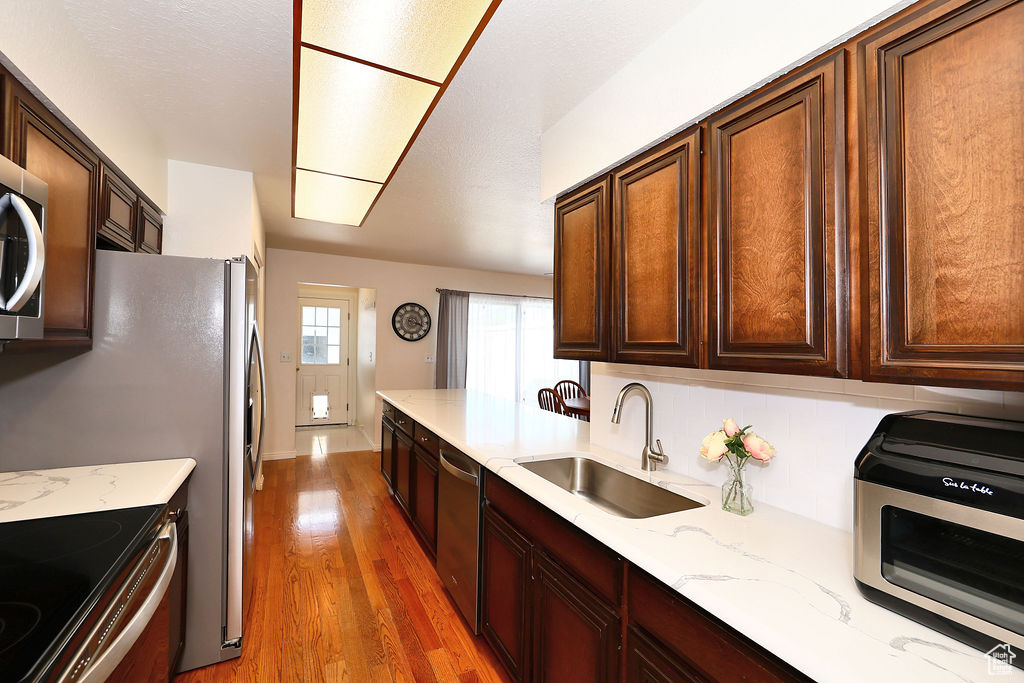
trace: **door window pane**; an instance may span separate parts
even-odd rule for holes
[[[342,336],[342,321],[340,307],[324,306],[302,306],[301,343],[301,364],[338,365],[341,360],[340,348]]]

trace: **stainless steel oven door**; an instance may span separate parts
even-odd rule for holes
[[[855,484],[855,577],[864,584],[1016,647],[1024,647],[1024,520],[868,482],[857,480]]]

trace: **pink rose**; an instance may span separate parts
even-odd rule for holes
[[[732,418],[728,418],[723,421],[724,431],[727,437],[732,437],[736,435],[740,430],[736,421]]]
[[[750,453],[751,457],[766,463],[770,461],[775,454],[775,449],[766,441],[755,434],[751,433],[746,435],[742,439],[744,448]]]
[[[701,456],[711,462],[715,462],[721,459],[728,451],[725,441],[727,437],[725,431],[719,430],[706,436],[703,440],[700,451]]]

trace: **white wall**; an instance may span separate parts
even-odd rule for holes
[[[806,58],[910,3],[904,0],[894,6],[891,0],[790,0],[775,3],[752,0],[742,3],[703,0],[676,24],[542,134],[541,199],[547,199],[595,175],[680,130]]]
[[[163,253],[169,255],[211,258],[230,258],[244,254],[254,258],[255,248],[259,248],[265,258],[265,236],[256,198],[253,173],[169,159],[167,163],[168,187],[168,209],[164,224]]]
[[[68,123],[99,149],[139,187],[159,207],[167,209],[167,155],[163,143],[139,115],[131,100],[120,84],[110,79],[107,71],[69,20],[60,2],[45,0],[3,3],[3,19],[0,23],[0,61],[19,77],[24,76],[32,83],[34,93],[42,101],[60,111]]]
[[[661,439],[669,460],[667,469],[720,485],[725,479],[727,465],[708,463],[698,455],[701,441],[707,434],[721,427],[723,418],[732,417],[742,426],[749,424],[778,449],[776,457],[767,467],[753,462],[747,465],[756,501],[766,502],[839,528],[852,529],[854,460],[882,417],[888,413],[921,409],[1024,420],[1024,393],[868,383],[852,380],[752,373],[681,369],[595,363],[592,367],[591,442],[619,452],[636,455],[638,467],[644,437],[643,404],[639,397],[627,398],[620,426],[612,424],[609,418],[618,392],[628,381],[640,381],[650,389],[654,399],[654,437]]]
[[[433,388],[434,382],[434,364],[425,362],[425,356],[436,352],[436,334],[433,329],[424,340],[409,343],[400,339],[391,331],[391,315],[400,304],[411,301],[419,303],[427,308],[435,322],[438,303],[437,287],[510,294],[551,296],[552,280],[544,277],[418,265],[270,248],[267,254],[267,307],[266,340],[268,364],[268,423],[265,450],[269,457],[294,454],[295,364],[279,362],[281,351],[295,351],[296,282],[310,282],[376,289],[377,324],[375,389]],[[372,426],[368,434],[379,449],[380,423],[380,402],[375,399]]]
[[[376,383],[376,348],[377,332],[376,289],[368,288],[359,288],[357,343],[358,354],[356,366],[358,393],[357,418],[360,428],[369,441],[376,444],[379,439],[373,427]]]

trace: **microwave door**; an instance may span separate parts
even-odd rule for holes
[[[0,197],[0,212],[5,218],[5,226],[0,255],[0,310],[9,313],[20,313],[34,296],[41,280],[45,263],[45,252],[42,231],[38,221],[26,201],[16,194],[9,192]],[[27,310],[27,314],[34,315],[38,313]]]

